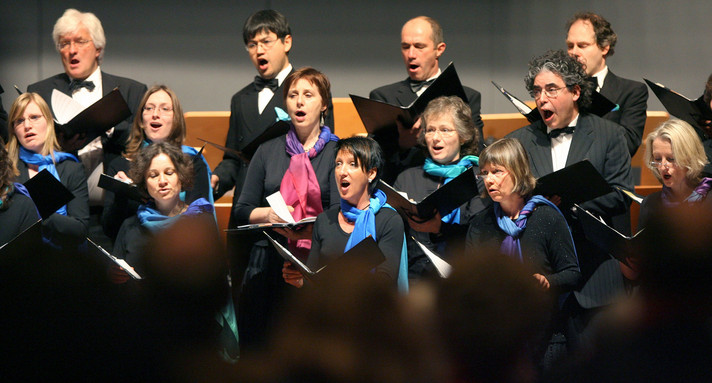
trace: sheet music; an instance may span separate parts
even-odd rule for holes
[[[279,191],[277,191],[271,195],[266,198],[270,206],[280,218],[286,222],[291,223],[296,223],[293,217],[289,211],[287,205]]]
[[[452,266],[437,255],[413,237],[411,237],[415,242],[422,250],[425,254],[431,261],[442,278],[448,278],[452,271]]]
[[[65,124],[71,120],[84,110],[84,107],[71,97],[53,88],[51,99],[52,108],[54,112],[56,121],[60,124]]]

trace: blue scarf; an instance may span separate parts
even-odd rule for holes
[[[520,238],[525,229],[528,218],[538,205],[547,205],[553,207],[557,212],[561,213],[557,206],[552,203],[547,199],[540,195],[533,195],[526,203],[520,212],[518,218],[514,221],[510,218],[504,215],[498,202],[494,202],[494,210],[498,225],[507,235],[500,248],[501,253],[518,259],[523,262],[523,258],[520,245]],[[569,234],[573,241],[569,228]],[[575,246],[574,251],[577,258]]]
[[[157,231],[166,228],[175,222],[179,217],[196,215],[206,213],[214,214],[214,206],[204,198],[199,198],[189,205],[186,211],[179,215],[169,217],[161,214],[156,208],[154,202],[140,205],[137,211],[137,215],[141,224],[152,231]]]
[[[215,204],[214,203],[213,191],[211,181],[212,172],[209,165],[203,155],[201,153],[200,158],[204,163],[206,167],[207,171],[207,175],[209,188],[208,199],[211,204]],[[199,151],[189,146],[181,145],[181,149],[183,153],[187,154],[193,158],[198,155]],[[185,202],[186,195],[186,191],[180,191],[180,197],[181,201]],[[151,141],[145,138],[141,147],[145,147],[153,143]]]
[[[439,164],[435,162],[430,158],[426,158],[423,169],[427,174],[443,178],[445,178],[444,184],[446,184],[473,166],[477,166],[479,161],[477,156],[468,155],[463,157],[455,164]],[[460,224],[460,209],[459,207],[450,212],[440,212],[442,217],[441,220],[446,223],[456,224]]]
[[[370,204],[368,208],[361,210],[341,198],[340,206],[342,213],[347,220],[354,223],[354,229],[347,242],[344,252],[349,250],[364,239],[370,235],[375,241],[377,240],[375,220],[375,216],[382,207],[393,208],[386,203],[387,198],[384,192],[377,188],[373,194],[373,198],[370,198]],[[408,280],[408,272],[407,267],[408,263],[407,256],[407,248],[404,233],[403,246],[401,252],[400,263],[397,280],[398,288],[400,292],[407,293],[409,289]]]
[[[80,162],[74,155],[59,151],[54,151],[52,155],[43,156],[39,154],[26,149],[20,145],[19,158],[27,164],[38,165],[38,172],[46,169],[58,180],[61,182],[56,167],[55,163],[60,163],[66,160],[72,160],[76,162]],[[67,214],[67,208],[65,204],[57,210],[56,213],[66,216]]]

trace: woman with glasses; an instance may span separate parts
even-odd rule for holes
[[[153,85],[144,95],[140,103],[132,125],[129,139],[122,157],[117,158],[110,163],[105,173],[125,182],[132,183],[131,178],[127,176],[131,163],[136,157],[142,148],[152,143],[166,142],[181,148],[184,153],[192,156],[195,170],[192,188],[186,190],[182,197],[184,202],[190,203],[200,198],[213,202],[212,194],[210,186],[210,168],[202,155],[192,147],[183,145],[186,134],[186,125],[181,106],[175,93],[165,85]],[[105,234],[114,240],[123,221],[134,214],[140,202],[131,200],[125,195],[118,195],[106,190],[102,220],[102,224]]]
[[[15,100],[10,110],[9,116],[10,132],[8,146],[8,155],[13,164],[15,174],[18,182],[23,183],[46,169],[73,194],[74,198],[42,222],[42,226],[49,230],[44,233],[52,244],[62,246],[75,246],[86,239],[89,217],[87,178],[82,165],[74,155],[60,151],[60,147],[55,135],[54,122],[48,104],[36,93],[24,93]]]
[[[313,68],[305,67],[294,71],[284,81],[284,99],[291,126],[287,134],[268,141],[259,146],[249,165],[243,188],[233,212],[238,225],[283,222],[265,199],[276,192],[281,193],[295,220],[316,216],[331,206],[337,206],[340,200],[333,173],[336,143],[338,139],[323,122],[327,111],[331,84],[325,75]],[[266,339],[272,321],[279,309],[288,291],[281,274],[283,260],[262,235],[249,245],[249,262],[244,274],[240,299],[240,341],[248,348],[260,347]],[[275,231],[287,237],[291,252],[305,260],[311,247],[312,225],[307,225],[299,230],[279,229]]]
[[[662,190],[648,195],[641,204],[639,223],[639,229],[644,228],[654,214],[659,213],[662,209],[687,204],[691,205],[701,204],[708,208],[712,208],[712,198],[707,198],[707,194],[712,186],[712,178],[703,177],[702,172],[708,160],[698,135],[688,123],[678,119],[671,119],[664,122],[645,138],[645,157],[649,169],[662,184]]]
[[[430,102],[421,116],[421,129],[418,139],[420,144],[426,147],[428,155],[423,166],[408,169],[399,174],[394,184],[394,188],[407,194],[410,199],[420,201],[438,188],[473,166],[475,172],[479,172],[477,153],[479,145],[470,107],[457,96],[438,98]],[[489,201],[476,195],[473,199],[451,212],[438,212],[433,219],[423,222],[417,217],[408,217],[408,233],[407,237],[410,278],[431,277],[438,276],[433,265],[417,244],[413,241],[412,237],[444,258],[462,252],[468,219],[485,208]]]

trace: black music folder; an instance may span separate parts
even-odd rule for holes
[[[400,120],[404,126],[408,128],[412,126],[420,115],[425,109],[428,103],[434,99],[441,96],[457,96],[467,103],[468,103],[467,97],[457,74],[453,63],[450,63],[437,79],[414,101],[408,106],[399,106],[351,94],[350,97],[368,133],[370,134],[382,129],[390,128],[392,129],[396,128],[396,121]]]
[[[452,211],[479,194],[474,167],[472,167],[431,193],[418,203],[413,202],[406,198],[398,191],[386,183],[382,180],[379,181],[379,188],[387,195],[387,202],[403,216],[412,218],[417,217],[424,220],[428,220],[434,216],[436,210],[442,215],[448,214]]]
[[[87,238],[87,249],[88,253],[95,255],[100,258],[103,258],[120,267],[132,278],[136,280],[142,279],[142,277],[123,259],[118,258],[114,256],[107,251],[102,247],[91,240],[92,239]]]
[[[627,236],[619,232],[586,210],[575,204],[578,213],[577,217],[581,223],[585,235],[588,240],[596,245],[602,250],[611,255],[618,260],[628,265],[627,258],[637,257],[640,253],[644,229],[641,230],[632,236]]]
[[[65,205],[75,197],[64,185],[51,174],[48,170],[44,169],[24,183],[24,185],[28,191],[42,219],[46,219],[58,209]]]
[[[69,138],[79,134],[84,134],[88,143],[94,139],[121,122],[131,116],[131,112],[126,102],[117,87],[101,99],[88,107],[72,118],[68,121],[60,124],[59,117],[55,120],[56,131],[62,133],[64,137]],[[53,92],[52,106],[56,116],[62,115],[63,101],[55,102],[55,96]],[[67,100],[63,96],[69,97],[56,90],[55,91],[61,95],[57,97]]]
[[[205,140],[201,138],[197,139],[227,153],[234,155],[246,162],[249,162],[254,155],[259,146],[263,143],[271,139],[287,134],[290,128],[290,123],[282,120],[276,122],[268,128],[252,141],[249,143],[240,151],[226,147],[222,145]]]
[[[493,81],[491,81],[494,86],[514,105],[521,114],[525,116],[530,123],[533,123],[541,119],[541,114],[539,113],[537,108],[532,109],[527,105],[504,88]],[[590,113],[601,117],[608,113],[619,109],[618,105],[612,102],[598,92],[594,90],[592,94],[592,103],[588,111]]]
[[[643,79],[667,110],[669,114],[682,120],[689,123],[697,132],[701,139],[705,139],[705,133],[703,129],[704,121],[708,120],[712,120],[712,111],[707,103],[705,103],[702,96],[695,100],[692,100],[683,95],[668,88],[661,84],[652,82],[647,79]]]
[[[99,179],[98,186],[102,188],[113,192],[118,195],[124,195],[131,199],[142,203],[148,200],[149,196],[145,192],[141,190],[134,184],[125,182],[105,174],[101,174]]]
[[[23,258],[28,254],[32,254],[43,246],[41,220],[37,220],[34,224],[29,227],[10,241],[0,246],[0,264],[5,265],[16,261]]]
[[[329,264],[324,266],[317,270],[312,270],[282,245],[265,232],[264,234],[284,260],[290,262],[308,280],[317,283],[319,278],[323,277],[322,273],[326,273],[329,270],[340,270],[340,265],[349,264],[359,268],[355,270],[350,268],[349,272],[365,274],[378,265],[385,261],[385,257],[371,236],[368,237],[361,241],[340,257],[334,260]]]
[[[537,185],[532,194],[541,195],[546,197],[556,195],[561,196],[561,207],[569,207],[577,203],[588,201],[613,191],[613,189],[588,160],[583,160],[542,177],[537,180]]]

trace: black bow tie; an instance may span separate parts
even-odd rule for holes
[[[91,81],[86,81],[72,80],[69,85],[70,92],[73,92],[82,88],[83,87],[87,88],[90,92],[94,90],[95,88],[95,84]]]
[[[260,76],[256,76],[254,82],[254,86],[256,91],[258,92],[262,91],[265,87],[268,88],[274,92],[278,89],[279,85],[277,78],[265,79]]]
[[[575,126],[569,126],[567,127],[553,130],[548,133],[549,138],[551,139],[556,138],[563,134],[573,134],[575,130]]]
[[[429,79],[431,80],[419,81],[410,80],[410,85],[411,89],[414,93],[418,93],[422,88],[430,86],[435,80],[436,79]]]

